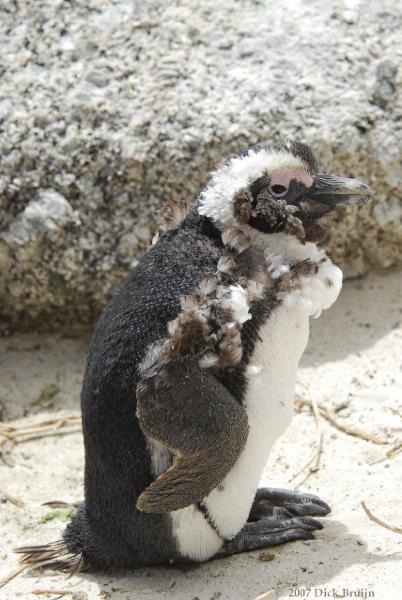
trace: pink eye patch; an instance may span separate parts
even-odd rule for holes
[[[297,167],[293,168],[287,168],[279,169],[273,172],[271,176],[270,185],[271,189],[275,186],[282,186],[286,188],[289,188],[290,183],[293,179],[302,183],[307,187],[311,187],[314,180],[313,176],[304,169],[302,167],[298,168]]]

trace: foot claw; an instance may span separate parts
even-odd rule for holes
[[[260,488],[257,491],[250,515],[250,520],[256,520],[265,516],[275,514],[274,510],[279,509],[286,510],[291,516],[324,516],[330,512],[330,507],[316,495],[280,489],[266,488]]]
[[[313,530],[322,529],[322,524],[318,521],[309,517],[300,517],[284,518],[271,516],[262,518],[255,522],[247,523],[241,531],[231,540],[226,542],[216,556],[217,558],[231,555],[236,553],[270,547],[296,540],[310,540],[314,539]]]
[[[227,556],[241,552],[248,551],[274,546],[296,540],[310,540],[314,539],[313,531],[324,529],[323,525],[317,520],[311,517],[317,515],[327,515],[330,511],[330,507],[316,496],[312,494],[307,494],[279,489],[262,488],[257,491],[248,521],[241,531],[231,540],[226,542],[216,556],[217,558]]]
[[[303,529],[309,531],[323,529],[323,525],[317,520],[310,517],[293,517],[289,518],[265,517],[254,523],[246,524],[245,528],[252,532],[261,533],[259,532],[286,531],[297,529]]]
[[[296,517],[292,520],[299,522],[298,523],[302,524],[303,528],[304,528],[308,530],[319,530],[323,529],[323,526],[321,522],[317,520],[310,517]]]

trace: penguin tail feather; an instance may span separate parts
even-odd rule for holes
[[[70,551],[64,541],[59,541],[43,545],[21,547],[14,549],[14,552],[21,555],[20,562],[21,566],[34,570],[50,569],[57,570],[64,572],[71,576],[75,573],[83,570],[83,557],[82,553],[75,554]]]

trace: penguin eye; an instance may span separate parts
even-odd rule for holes
[[[273,196],[278,197],[276,198],[282,197],[287,193],[288,189],[285,185],[276,184],[269,187],[270,191],[271,192]]]

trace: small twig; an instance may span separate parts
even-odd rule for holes
[[[302,381],[298,379],[297,382],[297,384],[304,388],[305,390],[309,392],[310,390],[307,384],[306,384]]]
[[[2,447],[8,442],[12,441],[12,439],[6,431],[1,431],[1,425],[0,427],[0,451],[2,451]]]
[[[323,446],[323,436],[321,424],[321,420],[318,405],[316,400],[312,397],[312,404],[314,416],[316,424],[317,432],[317,448],[315,464],[310,470],[312,472],[319,470],[320,466],[320,460],[322,452]]]
[[[6,501],[7,500],[16,506],[20,508],[24,507],[25,503],[21,500],[5,491],[4,489],[0,488],[0,496],[6,497]]]
[[[132,31],[134,31],[141,28],[151,28],[156,26],[156,23],[152,21],[146,20],[142,20],[144,21],[136,21],[131,23],[131,27]]]
[[[33,434],[49,431],[57,430],[65,426],[74,425],[80,424],[81,421],[79,417],[58,419],[50,422],[46,421],[33,426],[16,428],[12,431],[7,434],[11,438],[18,436],[23,435],[23,436]]]
[[[256,597],[254,600],[265,600],[271,597],[274,591],[275,590],[271,589],[266,592]]]
[[[316,402],[322,416],[338,429],[348,435],[360,438],[378,445],[385,445],[389,444],[389,441],[378,437],[357,428],[353,428],[341,422],[335,415],[331,409],[321,402]],[[308,406],[312,408],[313,401],[297,396],[296,399],[296,405],[303,406]]]
[[[323,410],[324,414],[323,415],[330,423],[343,432],[351,436],[358,437],[363,440],[371,442],[378,445],[385,445],[389,444],[389,440],[383,439],[357,428],[353,428],[339,421],[328,407],[325,407]]]
[[[81,427],[74,427],[76,428],[64,429],[55,429],[44,431],[39,431],[36,433],[31,434],[27,436],[22,436],[15,439],[16,443],[22,443],[45,437],[50,437],[55,436],[66,435],[74,433],[77,433],[81,431]]]
[[[36,430],[38,427],[41,428],[45,427],[58,425],[60,423],[65,423],[74,424],[81,421],[80,415],[69,415],[67,416],[59,417],[51,419],[47,419],[43,421],[36,423],[30,426],[22,425],[13,425],[10,423],[0,423],[0,430],[3,434],[7,434],[12,435],[17,432],[21,432],[28,431],[28,432],[32,429]]]
[[[402,534],[402,528],[399,528],[388,524],[383,521],[377,517],[369,510],[364,501],[362,501],[361,504],[363,508],[370,520],[387,529],[397,533]]]
[[[392,407],[388,407],[388,410],[394,414],[402,418],[402,411],[396,408]]]
[[[310,474],[319,470],[320,466],[320,459],[322,454],[323,448],[323,436],[321,424],[321,419],[317,402],[314,398],[311,402],[312,407],[316,424],[317,438],[317,447],[312,457],[308,461],[288,482],[292,482],[302,473],[309,467],[310,467]],[[314,467],[309,466],[314,462],[315,462]]]
[[[41,504],[41,506],[47,506],[47,507],[55,509],[72,508],[72,507],[77,508],[80,504],[80,502],[69,502],[59,501],[55,500],[57,501],[52,501],[46,502]]]
[[[0,448],[5,442],[20,443],[49,436],[60,435],[64,435],[79,432],[81,427],[81,416],[70,415],[70,416],[47,420],[30,426],[14,426],[8,423],[0,424]]]
[[[315,451],[312,457],[307,461],[300,470],[289,479],[289,483],[293,482],[296,478],[306,470],[316,458],[317,456],[317,451]]]
[[[43,595],[56,594],[59,598],[68,594],[72,594],[73,592],[69,590],[35,590],[30,592],[33,595]]]
[[[4,586],[26,569],[25,565],[17,568],[0,580],[0,588],[4,587]]]
[[[399,442],[391,448],[386,452],[386,457],[388,458],[392,458],[402,450],[402,442]]]

